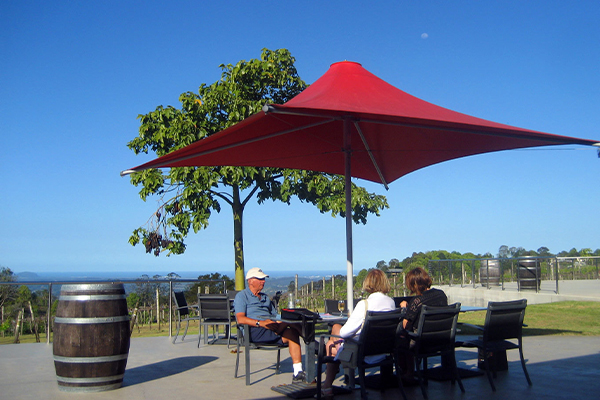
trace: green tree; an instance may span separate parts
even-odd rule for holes
[[[344,178],[340,176],[314,172],[273,168],[235,167],[193,167],[171,168],[168,172],[152,169],[131,174],[131,184],[142,187],[139,193],[144,202],[151,195],[159,196],[159,207],[145,226],[135,229],[129,241],[133,246],[143,242],[147,252],[158,256],[162,250],[168,254],[181,254],[186,250],[184,240],[193,228],[194,233],[207,227],[212,212],[220,212],[224,203],[232,208],[234,224],[235,278],[237,291],[244,289],[243,212],[248,202],[254,197],[260,205],[267,200],[289,203],[292,198],[315,205],[322,213],[345,216]],[[151,151],[161,156],[214,134],[260,111],[265,103],[283,103],[300,93],[307,86],[299,76],[294,65],[295,60],[287,49],[273,50],[263,49],[260,59],[239,62],[235,65],[221,65],[222,72],[221,79],[210,85],[202,84],[197,93],[187,92],[180,95],[181,108],[158,106],[155,111],[140,116],[139,136],[128,143],[128,147],[137,154]],[[369,213],[379,215],[380,210],[388,207],[386,197],[369,193],[363,188],[352,185],[353,221],[365,223]]]
[[[0,285],[0,307],[1,307],[16,299],[18,291],[17,285]],[[13,282],[17,280],[14,274],[10,268],[6,267],[0,267],[0,282]]]
[[[550,256],[552,255],[547,247],[543,246],[539,248],[538,247],[537,253],[541,256]]]
[[[151,278],[146,274],[144,274],[137,279],[138,282],[135,283],[135,292],[139,298],[135,299],[138,300],[140,306],[144,306],[152,304],[155,296],[153,288],[150,283],[146,282]]]
[[[388,268],[386,268],[382,270],[386,273],[388,269],[396,269],[400,267],[400,262],[398,259],[394,258],[390,260],[388,264]]]
[[[227,276],[219,273],[212,273],[198,276],[198,280],[213,281],[211,282],[202,282],[193,284],[187,292],[186,290],[186,298],[188,302],[194,303],[198,302],[196,297],[199,292],[198,289],[200,286],[200,293],[206,293],[206,287],[208,287],[208,292],[213,294],[216,293],[225,293],[226,290],[234,289],[235,285],[233,280]],[[225,288],[222,286],[224,281]]]

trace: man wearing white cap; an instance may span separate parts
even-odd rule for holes
[[[234,302],[235,312],[238,324],[248,325],[251,341],[257,343],[284,343],[288,344],[294,370],[293,383],[306,382],[306,375],[302,369],[299,333],[296,327],[282,322],[272,320],[277,316],[277,311],[273,303],[266,294],[262,292],[265,284],[265,280],[268,276],[259,268],[252,268],[246,273],[247,287],[236,295]]]

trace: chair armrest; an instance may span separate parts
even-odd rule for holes
[[[319,340],[317,344],[317,354],[318,358],[322,358],[326,355],[322,353],[325,349],[325,338],[335,337],[337,338],[344,339],[344,338],[338,335],[330,334],[321,334],[323,335],[319,335]]]
[[[419,337],[417,333],[409,331],[405,331],[408,336],[413,339],[417,339]]]
[[[405,335],[411,338],[412,339],[418,338],[418,336],[415,332],[409,331],[403,328],[396,332],[400,332],[401,335]]]

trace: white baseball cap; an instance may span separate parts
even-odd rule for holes
[[[251,268],[246,274],[246,280],[250,279],[251,278],[263,279],[269,277],[269,276],[264,273],[261,268]]]

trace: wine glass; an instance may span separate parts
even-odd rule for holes
[[[340,315],[343,315],[344,308],[345,304],[344,300],[338,300],[338,310],[340,311]]]

